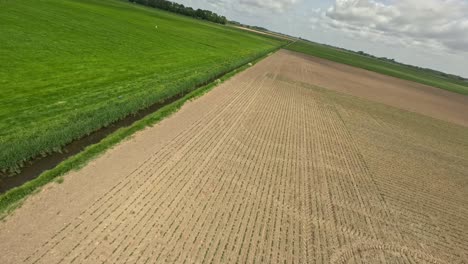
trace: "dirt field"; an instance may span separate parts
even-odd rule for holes
[[[0,225],[0,263],[298,263],[465,263],[468,256],[468,128],[460,125],[467,121],[457,111],[467,111],[468,104],[461,106],[466,97],[448,93],[420,90],[422,86],[301,56],[287,51],[280,51],[216,88],[206,95],[188,104],[178,113],[111,150],[79,171],[70,173],[62,184],[54,183],[29,199]],[[436,102],[445,112],[432,111],[428,102]],[[340,89],[369,99],[365,99],[334,91]],[[401,104],[417,113],[395,108]],[[367,80],[375,86],[362,86]],[[373,96],[365,93],[373,88]],[[399,97],[399,91],[408,96]]]

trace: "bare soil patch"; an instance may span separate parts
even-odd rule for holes
[[[381,103],[318,87],[311,74],[323,70],[321,64],[286,51],[280,51],[224,83],[206,95],[187,105],[179,112],[155,126],[136,134],[132,139],[121,144],[79,171],[70,173],[62,184],[50,184],[41,192],[31,197],[0,225],[0,263],[321,263],[460,263],[468,257],[468,177],[468,128],[419,114],[426,109],[410,112]]]
[[[282,73],[290,79],[298,80],[337,91],[346,93],[386,104],[439,119],[455,123],[468,127],[468,96],[458,94],[437,88],[380,74],[362,69],[290,51],[284,51],[285,56],[293,56],[297,58],[296,60],[289,60],[290,63],[298,63],[306,66],[302,67],[302,72],[295,71],[297,68],[289,64]]]

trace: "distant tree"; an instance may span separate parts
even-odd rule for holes
[[[165,0],[127,0],[130,2],[134,2],[139,4],[172,12],[192,17],[209,21],[216,23],[223,24],[227,24],[228,20],[224,16],[220,16],[212,11],[199,9],[195,10],[190,7],[185,7],[184,5]]]

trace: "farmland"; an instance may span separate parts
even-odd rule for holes
[[[80,170],[69,173],[62,184],[50,184],[29,199],[0,225],[0,263],[349,263],[463,263],[468,255],[468,213],[467,208],[468,134],[464,119],[452,117],[458,108],[468,104],[452,104],[444,99],[466,98],[461,95],[361,70],[282,50],[220,85],[204,96],[184,106],[179,112],[112,149]],[[410,111],[404,109],[398,100],[378,101],[357,88],[370,82],[376,93],[392,99],[419,92]],[[429,112],[425,100],[449,110],[441,113]],[[389,81],[400,88],[387,95]],[[332,75],[342,85],[327,80]]]
[[[83,0],[75,1],[65,0],[29,1],[20,0],[16,1],[1,1],[0,6],[0,90],[0,175],[20,170],[23,163],[33,157],[61,150],[62,146],[145,107],[168,98],[191,90],[195,87],[276,49],[285,43],[278,40],[247,33],[227,27],[197,20],[122,1],[110,0]]]
[[[361,55],[357,53],[307,41],[298,41],[288,47],[290,50],[307,54],[333,61],[357,67],[395,77],[420,83],[450,91],[466,95],[468,95],[468,81],[464,81],[453,78],[448,78],[429,70],[419,69],[405,65],[386,61],[379,59]]]

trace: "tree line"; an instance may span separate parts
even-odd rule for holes
[[[428,68],[421,67],[400,62],[399,62],[392,58],[382,57],[378,57],[367,53],[362,51],[360,51],[356,52],[360,55],[377,59],[392,63],[397,64],[415,69],[432,73],[433,74],[441,76],[447,79],[449,79],[467,82],[468,78],[463,77],[453,74],[451,74],[432,69]],[[352,52],[354,51],[346,50]]]
[[[223,24],[227,23],[226,17],[217,14],[213,12],[208,10],[196,9],[196,10],[191,7],[186,7],[182,4],[180,4],[165,0],[128,0],[129,2],[133,2],[147,6],[160,9],[179,14],[209,21],[216,23]]]
[[[239,23],[241,22],[233,21],[228,21],[228,23],[234,25],[238,26],[252,29],[260,31],[273,32],[266,28],[257,26],[253,26],[245,24]],[[274,33],[276,33],[275,31]]]

